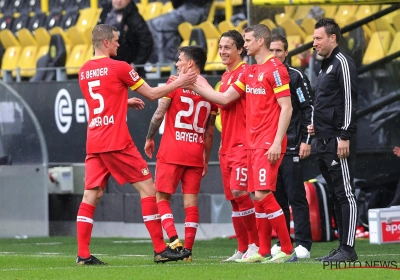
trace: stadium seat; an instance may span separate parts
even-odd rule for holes
[[[37,40],[35,38],[30,31],[26,28],[22,28],[17,34],[17,38],[23,47],[28,46],[38,46]]]
[[[50,41],[50,35],[48,31],[43,27],[41,27],[33,31],[33,36],[35,37],[36,41],[37,42],[39,46],[49,45]]]
[[[161,15],[163,8],[163,3],[159,1],[154,2],[148,3],[146,7],[145,8],[143,17],[146,21]]]
[[[369,64],[384,57],[387,53],[389,49],[391,42],[392,37],[389,31],[380,31],[373,33],[363,58],[362,63],[364,65]]]
[[[372,31],[372,32],[381,31],[388,31],[393,37],[396,35],[396,31],[392,25],[384,18],[379,18],[369,23],[368,25]]]
[[[338,7],[338,5],[321,5],[321,8],[324,10],[325,14],[324,12],[324,17],[329,18],[334,18],[336,14]]]
[[[205,65],[205,71],[222,71],[226,70],[226,67],[223,63],[222,65],[222,60],[217,50],[217,53],[215,57],[214,61],[210,62],[206,62],[208,63]]]
[[[20,42],[18,41],[14,35],[9,29],[5,29],[0,32],[0,39],[1,43],[5,49],[10,48],[8,47],[20,46]]]
[[[170,12],[174,9],[171,1],[167,1],[169,2],[165,2],[163,6],[161,14],[165,14]]]
[[[300,26],[305,31],[307,35],[310,35],[314,33],[314,32],[316,21],[314,18],[305,18],[302,22]]]
[[[242,20],[236,27],[235,29],[239,32],[242,33],[243,31],[243,27],[246,26],[248,21],[246,20]]]
[[[288,17],[292,17],[294,14],[296,10],[296,6],[294,5],[288,5],[284,6],[284,14],[288,16]]]
[[[397,14],[397,15],[393,17],[393,25],[397,32],[400,32],[400,13]]]
[[[30,19],[29,14],[25,13],[27,14],[23,13],[25,14],[20,14],[16,19],[15,17],[13,23],[11,27],[11,31],[15,34],[17,34],[19,30],[23,28],[27,28],[28,27],[29,19]]]
[[[291,18],[291,17],[285,14],[285,13],[281,13],[279,14],[275,14],[274,17],[276,24],[279,26],[285,21]]]
[[[204,33],[206,38],[207,46],[207,61],[210,62],[214,61],[218,48],[218,43],[220,36],[220,34],[215,26],[211,22],[207,21],[203,22],[198,26],[204,31]]]
[[[283,28],[284,28],[287,36],[292,35],[299,35],[302,39],[303,41],[307,36],[308,34],[292,19],[288,19],[279,25]]]
[[[225,21],[221,21],[218,25],[218,29],[220,33],[220,34],[224,33],[230,30],[234,30],[235,28],[235,27],[231,21],[229,20],[223,20]]]
[[[78,19],[79,15],[79,10],[67,10],[65,14],[62,17],[62,19],[60,23],[60,27],[65,30],[75,25]]]
[[[20,73],[21,77],[29,77],[29,78],[35,75],[36,71],[36,63],[38,48],[37,46],[32,45],[30,46],[26,46],[22,49],[21,54],[18,60],[18,66],[20,69]]]
[[[299,35],[287,35],[286,38],[288,42],[288,51],[291,51],[298,47],[303,41],[302,37]],[[295,67],[299,68],[301,65],[300,59],[296,56],[293,56],[291,59],[291,64],[294,68]]]
[[[360,5],[356,13],[355,14],[356,19],[359,20],[363,19],[364,18],[373,14],[374,13],[370,5]]]
[[[266,18],[268,19],[264,19],[259,22],[261,24],[263,24],[266,25],[270,30],[274,30],[272,29],[276,28],[276,26],[274,22],[270,19]]]
[[[97,23],[100,15],[101,9],[93,8],[84,8],[86,9],[81,9],[79,13],[79,16],[75,24],[76,27],[82,32],[84,32],[84,30],[89,28],[91,31]]]
[[[294,14],[291,16],[289,17],[291,18],[295,21],[297,21],[305,19],[309,13],[312,6],[310,5],[299,5],[296,10]]]
[[[397,32],[392,42],[389,50],[387,54],[388,55],[392,54],[396,52],[400,51],[400,32]],[[397,58],[398,61],[400,61],[400,58]]]
[[[61,8],[57,8],[59,9],[53,9],[47,17],[44,25],[45,29],[49,31],[50,30],[53,28],[61,25],[62,16],[62,12]]]
[[[66,71],[67,75],[74,75],[78,74],[80,68],[86,61],[88,49],[89,46],[86,44],[82,44],[78,45],[75,45],[72,49],[70,53],[67,58],[66,65],[65,63]]]
[[[13,46],[6,48],[4,55],[3,54],[1,69],[6,71],[10,71],[14,70],[13,73],[14,78],[15,76],[15,69],[16,69],[18,65],[18,61],[21,54],[22,48],[21,46]]]
[[[50,81],[55,80],[56,76],[56,71],[53,69],[45,69],[52,67],[64,67],[66,62],[67,55],[67,51],[65,43],[62,36],[59,34],[52,34],[51,37],[50,42],[47,48],[48,51],[44,55],[40,55],[45,51],[44,47],[40,47],[37,59],[37,67],[36,65],[37,70],[35,76],[32,77],[30,81],[36,82],[45,81]]]
[[[40,12],[35,12],[33,16],[30,19],[27,27],[29,31],[33,32],[35,30],[40,27],[42,27],[45,25],[46,19],[47,17],[45,13],[38,11]]]
[[[12,2],[15,0],[2,0],[4,1],[0,1],[0,9],[1,13],[6,14],[11,14],[15,11],[13,11],[13,7]]]
[[[383,15],[383,19],[385,19],[388,23],[393,24],[393,17],[397,16],[396,15],[400,13],[400,11],[399,10],[395,10],[397,11],[394,11],[384,16]],[[391,7],[393,5],[388,4],[386,5],[382,5],[381,10],[384,9]]]
[[[180,35],[181,36],[183,41],[182,40],[181,46],[187,46],[189,45],[189,41],[190,37],[193,27],[189,22],[182,22],[178,27],[178,31]]]
[[[357,11],[358,7],[358,5],[340,5],[334,17],[335,20],[339,22],[345,22],[347,19],[348,18],[355,15]]]

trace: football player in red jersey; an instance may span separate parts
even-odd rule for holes
[[[254,225],[256,224],[254,204],[247,190],[247,149],[245,131],[246,115],[245,117],[246,99],[244,95],[236,101],[221,108],[221,120],[222,124],[221,139],[219,154],[220,165],[225,196],[231,203],[232,207],[232,221],[238,242],[238,249],[232,256],[222,261],[224,262],[239,259],[246,259],[250,257],[259,250],[258,232]],[[219,54],[223,64],[227,66],[227,70],[222,76],[219,91],[224,92],[239,78],[248,67],[248,65],[242,61],[242,56],[244,41],[242,34],[235,30],[231,30],[222,34],[219,43]]]
[[[296,254],[293,249],[283,213],[273,194],[275,190],[279,166],[287,145],[286,131],[290,121],[292,109],[289,85],[289,77],[286,67],[277,59],[273,56],[269,50],[272,34],[268,27],[262,24],[258,24],[244,29],[245,37],[245,42],[244,46],[249,56],[253,56],[257,63],[249,67],[237,81],[222,94],[217,94],[209,85],[204,78],[199,78],[193,89],[210,101],[223,105],[228,104],[244,95],[246,96],[246,130],[248,149],[248,167],[249,191],[256,193],[254,202],[260,241],[260,247],[266,248],[264,252],[255,254],[245,262],[290,262],[298,260]],[[281,250],[275,257],[270,256],[271,236],[270,229],[271,225],[281,241]],[[243,262],[243,259],[238,259],[237,262]],[[269,245],[263,247],[262,242]]]
[[[150,87],[127,63],[111,59],[110,56],[115,56],[118,48],[118,32],[116,28],[108,25],[101,24],[96,26],[92,32],[92,40],[95,51],[94,57],[83,65],[79,72],[79,84],[89,109],[86,150],[87,155],[85,161],[86,170],[85,177],[85,189],[77,216],[77,236],[78,250],[77,265],[99,265],[106,264],[90,254],[89,247],[93,225],[93,219],[96,206],[102,196],[108,180],[111,174],[119,184],[130,183],[140,193],[143,218],[152,239],[154,247],[154,262],[162,262],[176,260],[182,257],[164,244],[160,218],[157,209],[154,184],[146,162],[141,156],[134,144],[127,127],[126,118],[128,106],[137,109],[143,108],[144,104],[139,98],[128,99],[128,87],[151,100],[159,98],[179,87],[186,86],[195,82],[198,76],[194,73],[182,74],[173,82],[165,86],[154,88]]]
[[[184,261],[192,261],[192,249],[199,221],[198,200],[201,178],[205,176],[208,168],[208,163],[212,146],[215,118],[217,110],[216,105],[209,102],[192,90],[178,88],[159,100],[159,105],[152,118],[146,139],[145,148],[146,155],[151,158],[154,151],[154,136],[165,116],[165,128],[157,155],[155,181],[157,192],[157,204],[163,227],[170,239],[169,247],[177,251],[181,251]],[[186,46],[179,49],[179,57],[176,64],[179,74],[193,71],[199,75],[204,68],[207,57],[205,50],[197,46]],[[175,193],[180,181],[182,185],[183,202],[186,215],[185,222],[185,237],[184,248],[179,238],[175,227],[173,214],[170,205],[171,195]]]

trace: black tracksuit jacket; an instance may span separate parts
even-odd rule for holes
[[[300,71],[286,64],[290,78],[290,83],[289,83],[291,94],[291,98],[293,110],[291,120],[287,132],[288,139],[286,153],[289,154],[298,154],[301,142],[302,143],[310,144],[311,138],[307,131],[307,127],[312,121],[313,108],[312,103],[312,90],[308,78]]]
[[[337,137],[347,140],[354,136],[356,132],[355,117],[358,90],[357,71],[355,63],[348,55],[344,54],[336,47],[328,58],[323,59],[317,80],[315,89],[314,106],[314,117],[313,121],[315,134],[317,139],[325,139]]]

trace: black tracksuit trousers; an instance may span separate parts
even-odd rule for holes
[[[355,139],[350,139],[350,156],[344,159],[339,159],[337,153],[339,138],[319,139],[316,144],[317,154],[317,159],[320,171],[326,181],[330,198],[333,202],[339,236],[340,246],[346,245],[354,248],[357,219],[357,206],[354,194],[354,186],[353,182],[354,178],[354,173],[356,150],[356,143]]]
[[[310,251],[311,250],[312,240],[309,209],[304,185],[303,172],[301,160],[299,160],[299,155],[293,154],[286,154],[283,159],[279,168],[277,186],[275,196],[284,213],[288,229],[290,232],[290,214],[289,205],[291,206],[294,223],[294,230],[296,242],[296,246],[301,245]]]

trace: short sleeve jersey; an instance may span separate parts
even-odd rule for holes
[[[281,109],[276,99],[291,95],[289,85],[290,79],[286,67],[277,59],[271,55],[267,59],[263,64],[257,64],[250,66],[233,86],[241,95],[246,94],[246,127],[248,144],[248,148],[253,149],[269,149],[275,138]],[[286,151],[287,139],[286,134],[282,144],[282,152]]]
[[[163,98],[171,98],[171,103],[164,117],[165,125],[165,129],[161,141],[159,150],[157,154],[157,159],[162,162],[174,164],[200,167],[204,167],[204,134],[206,130],[207,121],[210,114],[216,114],[217,108],[215,104],[209,102],[192,90],[187,90],[178,88]]]
[[[114,60],[103,56],[101,57],[94,57],[83,65],[79,72],[79,81],[80,87],[89,109],[89,116],[87,132],[86,153],[98,153],[121,150],[125,148],[132,139],[130,135],[126,121],[128,92],[128,87],[134,90],[141,86],[145,81],[125,62]]]
[[[232,104],[227,106],[223,109],[221,109],[221,120],[222,124],[221,141],[221,145],[220,154],[227,154],[232,152],[239,147],[245,146],[246,140],[246,116],[245,112],[246,108],[246,97],[241,95],[241,98],[237,100]],[[238,80],[243,73],[248,67],[247,63],[242,62],[236,66],[236,67],[232,72],[226,71],[222,76],[219,91],[224,93],[232,84]]]

